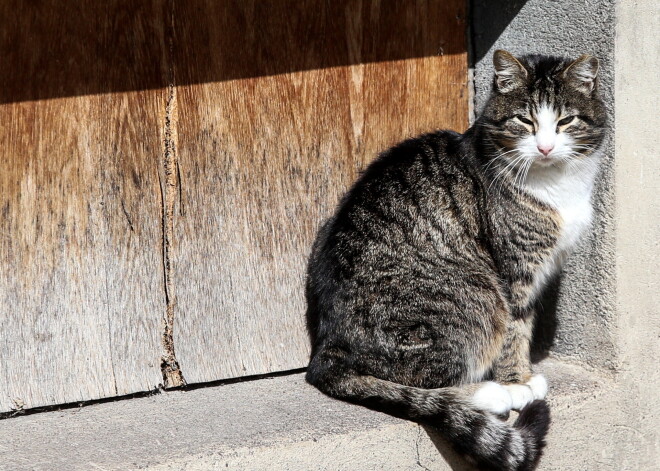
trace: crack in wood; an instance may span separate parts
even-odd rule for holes
[[[161,370],[163,377],[163,387],[168,388],[178,387],[186,384],[175,353],[173,332],[176,301],[174,286],[172,259],[174,246],[174,221],[176,201],[180,194],[180,184],[176,151],[177,139],[177,104],[176,81],[174,65],[174,3],[170,0],[168,4],[169,20],[165,30],[168,54],[168,92],[166,104],[164,130],[164,147],[163,160],[164,182],[161,178],[161,193],[163,209],[163,256],[166,308],[163,318],[162,342],[164,349],[164,353],[161,358]]]
[[[123,199],[121,199],[121,208],[129,226],[130,231],[134,233],[134,228],[132,222],[132,221],[128,212],[126,209],[125,204]]]

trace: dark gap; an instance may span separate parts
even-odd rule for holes
[[[239,383],[280,377],[303,373],[306,371],[306,368],[298,368],[290,370],[232,378],[211,381],[164,389],[160,387],[150,390],[125,395],[109,397],[86,401],[74,402],[56,405],[51,405],[0,413],[0,420],[46,412],[50,412],[61,411],[85,407],[98,404],[102,404],[140,398],[148,397],[162,393],[166,394],[172,391],[191,391],[204,388],[223,386]]]

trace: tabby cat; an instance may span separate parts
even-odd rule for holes
[[[517,57],[501,50],[494,53],[495,72],[492,93],[481,116],[465,134],[442,130],[407,140],[386,151],[370,165],[338,205],[335,215],[322,226],[310,255],[307,284],[308,324],[313,347],[306,380],[328,395],[436,427],[458,450],[482,469],[531,470],[538,464],[550,420],[544,377],[531,374],[529,346],[535,316],[534,305],[549,279],[555,275],[592,220],[591,198],[606,131],[606,110],[598,94],[598,60],[586,54],[575,60],[537,55]],[[521,412],[512,426],[502,420],[513,409]]]

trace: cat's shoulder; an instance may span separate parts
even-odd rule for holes
[[[375,179],[391,176],[409,167],[417,164],[421,161],[430,162],[448,159],[457,154],[460,143],[463,135],[451,130],[437,130],[406,139],[384,151],[362,171],[355,185],[358,187]]]
[[[377,160],[386,160],[394,158],[404,158],[404,160],[413,160],[416,156],[425,155],[431,155],[440,156],[445,153],[452,152],[458,145],[464,135],[451,130],[437,130],[403,140],[381,154]]]

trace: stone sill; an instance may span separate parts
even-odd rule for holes
[[[449,470],[469,469],[432,430],[379,413],[328,398],[304,382],[302,374],[182,391],[174,391],[152,396],[16,417],[0,421],[0,470],[125,470],[129,469],[182,470],[232,469],[237,470]],[[540,469],[611,469],[601,464],[594,467],[574,467],[576,459],[588,452],[584,449],[602,445],[599,440],[589,441],[590,436],[601,435],[587,410],[601,411],[598,398],[617,388],[614,381],[605,375],[555,360],[545,360],[535,369],[546,374],[550,383],[549,399],[553,414],[553,424],[548,449]],[[578,449],[567,448],[576,433],[583,433],[584,439]]]

